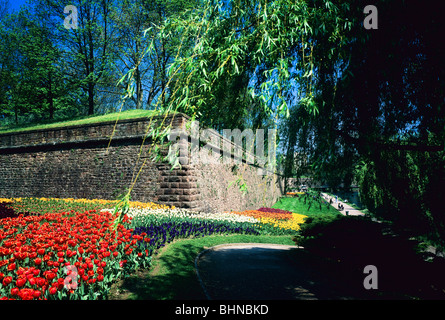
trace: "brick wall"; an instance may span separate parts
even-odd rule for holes
[[[147,201],[212,212],[251,209],[263,206],[271,206],[281,194],[281,180],[276,175],[264,176],[256,174],[256,167],[243,163],[237,165],[217,163],[207,164],[188,164],[172,170],[168,163],[153,162],[148,152],[150,141],[146,139],[141,157],[138,159],[142,141],[150,123],[150,129],[164,120],[160,118],[153,118],[151,122],[145,118],[119,121],[110,144],[110,137],[115,126],[115,121],[97,124],[40,130],[25,131],[20,133],[0,134],[0,197],[43,197],[103,199],[114,199],[130,187],[134,176],[142,169],[132,191],[132,200]],[[164,119],[165,123],[171,123],[174,128],[184,129],[188,116],[178,114]],[[229,187],[230,182],[236,180],[241,174],[245,180],[248,188],[246,192],[242,192],[234,183]],[[163,147],[163,155],[168,150]],[[180,142],[187,145],[189,141]]]

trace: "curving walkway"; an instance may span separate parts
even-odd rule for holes
[[[228,244],[216,246],[202,252],[196,257],[195,264],[197,275],[208,300],[307,300],[350,299],[350,297],[343,296],[335,287],[331,279],[323,279],[311,266],[305,258],[301,248],[294,246],[270,244]]]
[[[344,215],[346,215],[346,211],[348,211],[348,215],[355,216],[361,216],[365,215],[365,214],[357,209],[354,208],[347,203],[341,201],[335,202],[335,197],[332,197],[327,194],[323,193],[321,193],[322,197],[329,203],[331,198],[332,198],[333,202],[331,205],[337,210],[338,210],[338,204],[342,204],[344,208],[344,210],[340,211],[339,212]]]

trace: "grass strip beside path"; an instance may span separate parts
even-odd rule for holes
[[[141,270],[132,275],[127,278],[116,283],[110,292],[109,300],[205,300],[206,298],[197,278],[195,271],[195,259],[200,252],[211,247],[222,244],[231,243],[269,243],[276,244],[295,245],[290,236],[263,236],[241,235],[218,235],[192,239],[183,239],[175,241],[167,245],[157,254],[153,256],[152,265],[151,270]]]

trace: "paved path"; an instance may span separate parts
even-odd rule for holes
[[[331,205],[337,210],[338,210],[338,204],[342,204],[344,206],[344,210],[340,211],[339,212],[344,215],[346,215],[346,211],[348,211],[348,215],[355,216],[362,216],[365,214],[364,213],[350,206],[349,204],[342,201],[335,202],[335,197],[333,197],[327,194],[323,193],[321,193],[322,197],[329,203],[331,198],[332,198],[333,202]]]
[[[267,244],[226,244],[213,247],[203,252],[197,257],[195,262],[197,274],[208,300],[290,300],[349,299],[340,294],[326,282],[321,281],[304,259],[295,259],[295,254],[302,252],[301,248],[294,246]]]
[[[344,288],[338,285],[339,280],[316,268],[312,265],[313,261],[305,255],[302,249],[296,246],[269,244],[226,244],[213,247],[200,253],[195,260],[195,266],[198,278],[208,300],[333,300],[355,299],[350,296],[344,294]],[[344,210],[338,212],[346,216],[346,210],[350,216],[364,215],[365,214],[343,202]],[[331,196],[322,193],[323,197],[329,202]],[[332,203],[333,207],[338,210],[338,203]]]

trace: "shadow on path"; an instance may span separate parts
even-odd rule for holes
[[[198,275],[209,299],[223,300],[306,300],[353,299],[350,293],[344,292],[336,286],[336,279],[329,279],[326,274],[320,272],[319,266],[315,266],[316,260],[312,259],[304,250],[295,246],[256,244],[235,244],[237,245],[218,246],[204,252],[200,255],[197,264]]]
[[[363,283],[366,275],[363,270],[366,264],[352,264],[340,260],[336,261],[322,257],[295,246],[255,244],[218,245],[201,253],[198,257],[196,263],[198,276],[208,299],[219,300],[407,300],[416,297],[427,299],[445,299],[444,290],[432,290],[429,280],[437,280],[443,267],[427,263],[423,264],[416,263],[393,254],[391,259],[386,254],[381,258],[388,259],[386,264],[382,264],[382,260],[378,261],[378,289],[365,289]],[[371,264],[377,260],[371,258],[367,264]],[[400,260],[397,264],[393,264],[394,260]],[[404,265],[405,261],[412,265]]]

